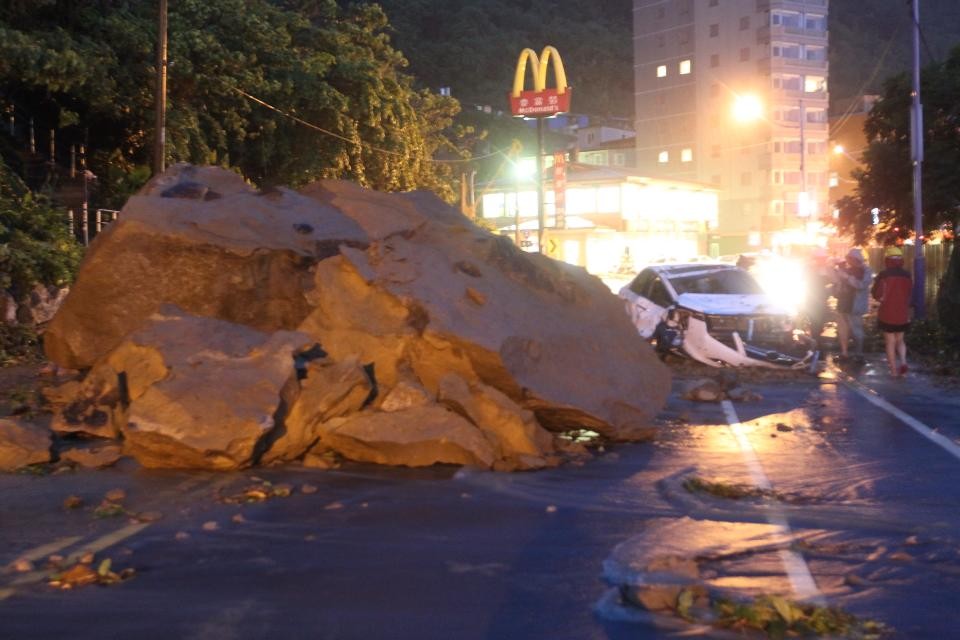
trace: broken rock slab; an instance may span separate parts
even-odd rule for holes
[[[153,353],[149,359],[162,364],[166,375],[158,378],[155,365],[138,372],[132,365],[125,369],[129,399],[128,422],[123,426],[124,452],[146,467],[204,468],[221,470],[241,468],[253,463],[261,442],[274,428],[282,390],[294,374],[294,353],[311,345],[313,341],[301,334],[285,331],[268,334],[227,322],[178,313],[168,308],[152,317],[145,327],[134,333],[113,353],[113,368],[124,353],[141,353],[145,349]]]
[[[441,406],[432,405],[391,412],[366,412],[350,417],[331,420],[319,426],[320,439],[316,447],[320,453],[331,450],[351,460],[388,465],[418,467],[439,464],[451,464],[492,468],[496,459],[494,448],[479,429],[462,416]]]
[[[504,394],[491,387],[475,382],[471,384],[455,374],[449,374],[440,381],[439,401],[467,419],[479,429],[491,444],[497,457],[495,468],[507,470],[540,468],[548,465],[555,451],[554,436],[540,426],[532,412],[521,408]]]
[[[47,429],[39,426],[13,419],[0,418],[0,472],[10,472],[29,465],[45,463],[51,461],[52,433]]]
[[[93,442],[86,443],[74,443],[70,446],[60,449],[59,454],[60,461],[66,461],[85,468],[104,468],[116,464],[122,456],[122,446],[116,442]]]
[[[326,356],[308,361],[296,379],[289,381],[283,392],[288,407],[281,422],[270,436],[269,448],[260,460],[264,464],[293,461],[301,458],[319,439],[318,427],[327,421],[356,413],[370,400],[373,392],[373,382],[363,366],[354,356],[338,363]]]

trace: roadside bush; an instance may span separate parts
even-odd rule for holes
[[[9,325],[0,323],[0,366],[6,366],[14,364],[39,361],[43,359],[41,340],[33,327],[24,325]]]
[[[36,283],[61,286],[72,281],[82,254],[82,249],[69,232],[63,212],[54,209],[45,198],[35,195],[4,164],[0,163],[0,289],[9,290],[18,300]]]

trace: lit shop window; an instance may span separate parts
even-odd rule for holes
[[[658,157],[658,162],[661,164],[665,164],[669,162],[669,152],[665,150],[659,152]]]
[[[657,77],[666,77],[667,75],[667,66],[665,65],[659,65],[657,68]]]
[[[681,150],[681,162],[687,163],[693,161],[693,152],[691,148],[685,148]]]
[[[686,75],[691,73],[691,68],[692,64],[691,60],[687,59],[688,60],[682,60],[679,64],[679,75]]]

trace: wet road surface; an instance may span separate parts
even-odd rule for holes
[[[358,638],[662,638],[688,630],[685,624],[619,605],[606,579],[626,570],[636,550],[653,542],[701,549],[704,574],[712,585],[740,595],[776,592],[842,607],[859,616],[885,622],[902,638],[957,638],[956,610],[960,595],[960,448],[960,398],[914,374],[906,380],[890,380],[869,365],[848,382],[840,375],[746,384],[763,398],[735,405],[692,403],[673,393],[656,443],[608,447],[584,465],[534,473],[503,474],[444,468],[413,470],[350,465],[334,471],[258,470],[241,474],[161,473],[126,468],[38,477],[0,475],[0,567],[23,557],[35,561],[37,571],[0,573],[0,639],[15,638]],[[115,586],[59,591],[46,585],[42,560],[51,554],[79,554],[88,549],[138,573],[131,579]],[[687,490],[683,482],[693,477],[769,488],[779,498],[730,500]],[[293,485],[294,495],[249,505],[226,504],[216,498],[248,485],[252,476]],[[126,518],[95,518],[90,509],[113,488],[123,488],[130,511],[162,513],[156,522],[132,523]],[[940,437],[932,439],[891,412],[895,407]],[[66,511],[62,501],[75,493],[90,507]],[[892,407],[869,400],[871,388]],[[302,493],[304,483],[317,487],[315,493]]]

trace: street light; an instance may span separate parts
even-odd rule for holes
[[[734,118],[737,122],[746,123],[753,122],[762,118],[763,114],[763,104],[757,96],[746,94],[736,96],[733,105],[733,114]]]

